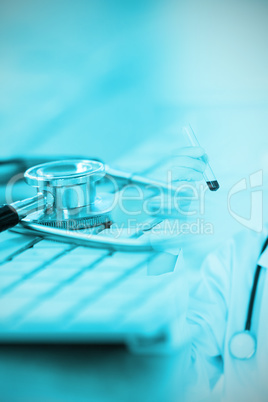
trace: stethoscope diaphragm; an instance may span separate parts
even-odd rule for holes
[[[257,342],[255,337],[250,331],[244,330],[245,331],[238,332],[234,334],[230,340],[229,345],[229,351],[232,357],[241,360],[245,360],[249,359],[255,354],[256,350],[256,346]]]

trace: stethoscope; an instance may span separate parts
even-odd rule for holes
[[[236,359],[245,360],[249,359],[255,354],[257,347],[257,341],[255,335],[251,332],[251,327],[254,305],[261,270],[261,266],[257,264],[255,272],[249,300],[246,321],[244,330],[236,333],[231,337],[229,344],[229,350],[232,357]],[[267,238],[262,248],[261,255],[265,250],[268,244],[268,238]]]
[[[100,227],[109,228],[111,224],[112,194],[108,192],[100,194],[95,183],[107,177],[115,183],[132,184],[162,188],[165,192],[172,190],[170,186],[162,182],[155,181],[139,175],[110,168],[99,160],[77,159],[70,159],[66,160],[53,161],[36,165],[27,169],[23,175],[27,183],[37,188],[36,196],[12,203],[0,207],[0,232],[16,226],[16,232],[38,236],[54,240],[73,243],[78,245],[124,251],[155,251],[155,246],[147,239],[116,239],[97,235],[90,231],[85,233],[85,229],[91,229]],[[157,222],[162,221],[156,218]]]

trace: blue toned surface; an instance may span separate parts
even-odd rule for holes
[[[158,40],[155,17],[159,14],[158,6],[151,1],[130,3],[101,1],[97,2],[78,1],[75,6],[72,1],[49,2],[45,4],[41,2],[29,1],[23,4],[15,0],[1,5],[0,29],[1,41],[1,93],[0,97],[2,142],[1,157],[22,153],[63,154],[73,153],[100,156],[110,162],[138,142],[145,136],[152,135],[158,124],[156,120],[154,93],[157,82],[155,78],[158,54],[156,47]]]
[[[161,158],[168,148],[155,145],[155,135],[165,138],[173,131],[173,147],[182,145],[177,137],[178,128],[186,121],[190,121],[207,153],[221,187],[217,194],[208,194],[204,219],[214,225],[213,236],[194,235],[185,236],[185,249],[189,269],[196,272],[206,254],[236,231],[243,228],[230,214],[227,208],[228,192],[237,182],[259,169],[264,169],[264,199],[267,206],[267,112],[268,108],[267,53],[267,1],[225,1],[141,1],[135,2],[113,1],[67,1],[51,2],[11,0],[0,5],[0,82],[1,86],[0,101],[1,158],[17,155],[54,155],[77,154],[100,157],[132,171],[142,171],[152,154]],[[183,391],[180,381],[185,382],[184,358],[179,354],[169,358],[144,358],[131,356],[121,349],[53,348],[12,347],[0,348],[0,372],[2,399],[41,399],[87,400],[89,395],[94,400],[137,400],[168,401],[177,402]],[[250,204],[250,191],[243,191],[234,202],[234,211],[248,215]],[[138,147],[147,140],[147,152],[142,152]],[[134,156],[134,149],[137,145],[139,150]]]

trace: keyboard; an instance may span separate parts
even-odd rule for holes
[[[121,252],[112,252],[105,249],[97,249],[72,245],[19,234],[9,231],[1,234],[0,265],[0,342],[55,342],[124,342],[131,348],[141,349],[150,345],[162,344],[168,341],[174,323],[178,318],[181,307],[178,301],[178,292],[184,291],[181,279],[181,271],[176,268],[159,276],[159,267],[164,267],[173,258],[173,268],[179,266],[179,259],[167,253]],[[143,167],[143,171],[152,172],[157,169],[156,164],[149,158],[152,167]],[[133,234],[122,231],[122,236],[133,237]],[[109,235],[109,229],[105,229],[105,235]],[[145,236],[149,232],[147,224]]]

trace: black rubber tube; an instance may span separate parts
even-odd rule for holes
[[[0,207],[0,232],[2,232],[10,228],[16,226],[19,221],[19,217],[17,212],[12,206],[8,205],[4,205]]]
[[[248,307],[248,311],[245,325],[245,329],[246,331],[250,331],[253,312],[257,289],[259,278],[261,270],[261,266],[257,265],[254,277],[253,285],[251,291],[249,303]],[[266,238],[266,240],[264,244],[263,245],[260,255],[263,253],[268,245],[268,238]]]

